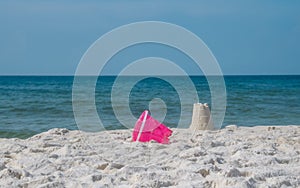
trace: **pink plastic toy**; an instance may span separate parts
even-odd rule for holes
[[[172,135],[172,130],[171,130],[163,124],[158,121],[149,115],[149,113],[146,109],[141,115],[137,121],[134,128],[132,136],[133,140],[133,141],[148,142],[151,140],[154,140],[158,142],[163,144],[167,144],[169,143],[169,139],[168,137]]]

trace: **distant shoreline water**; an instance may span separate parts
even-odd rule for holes
[[[72,92],[73,76],[0,76],[0,137],[14,137],[25,138],[52,128],[67,128],[73,130],[77,128],[74,118],[72,106]],[[241,126],[270,125],[300,125],[300,75],[247,75],[239,76],[229,75],[224,77],[226,85],[227,95],[227,109],[223,125],[234,124]],[[149,102],[154,98],[160,98],[164,100],[167,105],[167,114],[164,123],[171,127],[176,127],[180,113],[180,100],[174,88],[169,84],[161,79],[153,78],[149,78],[139,82],[132,88],[130,96],[130,108],[134,116],[138,116],[143,110],[149,108]],[[96,104],[99,115],[104,125],[108,129],[115,129],[124,128],[115,117],[113,110],[111,106],[110,95],[115,76],[102,76],[98,78],[96,90]],[[206,102],[210,104],[210,92],[205,76],[190,76],[197,90],[200,102]],[[184,121],[188,124],[191,118],[192,105],[191,109],[184,114],[185,119]],[[175,76],[171,78],[181,83],[181,77]],[[121,104],[119,110],[125,109]],[[126,87],[126,81],[123,86]]]

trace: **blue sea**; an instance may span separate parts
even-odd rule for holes
[[[54,128],[78,129],[74,117],[72,103],[72,96],[73,76],[0,76],[0,137],[12,138],[10,137],[26,138],[38,133]],[[234,124],[241,126],[270,125],[300,125],[300,76],[225,76],[226,89],[227,95],[227,107],[223,125]],[[175,88],[163,79],[155,78],[147,78],[141,80],[132,87],[129,97],[129,105],[131,113],[137,118],[144,110],[149,108],[149,104],[153,99],[160,98],[165,104],[166,115],[163,121],[167,126],[176,127],[181,113],[181,101]],[[112,107],[111,94],[114,82],[117,78],[113,76],[103,76],[98,78],[95,93],[95,101],[98,114],[103,124],[106,129],[122,129],[126,128],[117,119]],[[201,76],[191,78],[197,90],[197,94],[199,98],[199,102],[211,104],[211,96],[206,77]],[[183,122],[190,123],[192,114],[192,105],[190,105],[190,109],[184,112],[184,118]],[[182,77],[171,77],[174,81],[180,83]],[[117,107],[118,111],[129,110],[122,106]],[[122,87],[126,88],[126,77],[123,77],[124,83]],[[183,91],[188,95],[189,91]]]

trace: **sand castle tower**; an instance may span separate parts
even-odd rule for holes
[[[210,130],[214,129],[213,123],[211,119],[210,118],[210,111],[209,107],[207,103],[201,104],[203,103],[195,103],[193,106],[193,110],[192,121],[190,127],[191,130]]]

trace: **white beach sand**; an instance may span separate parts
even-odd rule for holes
[[[0,187],[7,187],[223,187],[300,187],[300,126],[289,126],[279,127],[261,126],[252,128],[231,126],[221,130],[211,131],[198,131],[190,138],[192,134],[187,130],[174,129],[170,144],[166,145],[155,143],[141,143],[131,142],[131,130],[108,131],[97,133],[85,133],[78,131],[69,131],[65,129],[53,129],[24,140],[20,139],[0,139]]]

